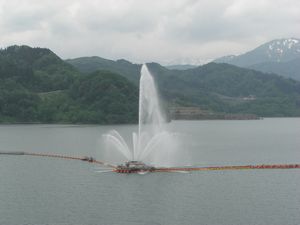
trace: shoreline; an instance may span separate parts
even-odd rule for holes
[[[7,123],[1,123],[0,121],[0,126],[11,125],[48,125],[75,126],[116,126],[114,125],[123,126],[132,125],[136,125],[139,123],[132,123],[112,124],[102,124],[78,123],[46,123],[32,122],[24,123],[26,122]],[[209,118],[195,119],[189,118],[191,119],[173,119],[169,122],[166,123],[171,123],[172,121],[176,122],[177,121],[242,121],[249,120],[247,121],[254,120],[274,119],[293,119],[300,118],[300,117],[260,117],[257,119],[231,119],[213,118]]]

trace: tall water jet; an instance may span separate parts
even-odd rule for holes
[[[166,128],[166,123],[159,100],[158,92],[157,92],[154,80],[146,65],[142,65],[139,87],[139,118],[138,131],[132,133],[132,148],[130,148],[121,135],[115,130],[111,131],[107,134],[103,135],[106,145],[110,152],[114,150],[118,152],[128,161],[142,161],[148,164],[155,165],[168,165],[171,154],[175,152],[177,147],[176,140],[173,133],[169,132]]]
[[[143,65],[141,71],[140,83],[139,90],[139,121],[138,134],[137,139],[138,143],[135,145],[134,154],[136,160],[144,160],[146,155],[145,155],[149,150],[150,144],[160,136],[161,136],[163,131],[164,131],[163,126],[165,122],[160,105],[158,95],[154,81],[154,80],[148,69],[146,65]]]

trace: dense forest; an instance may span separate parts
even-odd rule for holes
[[[266,74],[256,71],[237,67],[232,65],[211,63],[205,65],[197,68],[183,71],[173,71],[167,70],[159,65],[154,63],[149,66],[151,71],[154,75],[163,94],[168,97],[168,102],[178,105],[199,106],[203,109],[210,110],[216,112],[255,114],[262,117],[300,116],[300,82],[291,79],[287,79],[274,74]]]
[[[94,123],[101,124],[124,123],[136,123],[138,118],[138,82],[141,65],[131,63],[125,60],[112,61],[97,57],[89,57],[63,61],[49,49],[39,48],[33,48],[26,46],[12,46],[5,49],[0,50],[0,122],[5,123]],[[261,116],[300,116],[300,82],[290,79],[286,79],[274,74],[267,74],[226,64],[220,64],[212,63],[199,67],[183,70],[170,70],[156,63],[149,63],[148,66],[154,77],[165,107],[191,106],[218,113],[249,113]]]
[[[0,51],[0,122],[17,123],[98,123],[102,124],[119,123],[133,123],[137,121],[138,101],[138,88],[124,77],[108,71],[99,71],[83,76],[72,66],[66,63],[48,49],[32,48],[25,46],[13,46]]]
[[[300,116],[300,82],[292,79],[285,78],[275,74],[268,74],[223,63],[211,63],[201,66],[184,70],[171,70],[156,63],[147,63],[148,67],[155,78],[160,93],[165,102],[170,107],[175,106],[199,107],[204,110],[208,110],[212,112],[236,114],[253,114],[263,117]],[[112,61],[98,57],[86,57],[82,58],[66,60],[80,71],[84,73],[93,71],[104,68],[117,73],[123,71],[121,75],[136,83],[138,82],[138,75],[141,65],[137,64],[133,64],[127,61],[123,60]]]

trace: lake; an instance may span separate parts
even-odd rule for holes
[[[186,174],[176,173],[154,173],[143,175],[134,174],[98,173],[98,167],[92,164],[78,161],[22,156],[8,156],[0,155],[0,224],[173,224],[232,224],[236,225],[249,224],[261,225],[266,224],[300,224],[300,169],[280,170],[200,171]],[[198,121],[175,121],[169,124],[169,129],[182,134],[182,160],[186,164],[198,166],[292,163],[300,163],[300,118],[273,118],[273,119],[232,121],[228,120]],[[47,125],[0,125],[0,151],[13,151],[46,152],[82,156],[104,157],[101,135],[112,129],[118,130],[129,139],[132,132],[138,128],[134,125],[96,126]]]

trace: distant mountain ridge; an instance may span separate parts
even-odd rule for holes
[[[0,122],[6,122],[18,123],[22,122],[47,123],[95,123],[102,124],[125,123],[135,123],[138,119],[138,85],[141,65],[124,60],[108,60],[98,57],[85,57],[71,60],[76,62],[74,66],[63,60],[50,50],[42,48],[32,48],[28,46],[12,46],[0,51]],[[222,116],[228,114],[255,114],[262,117],[275,116],[300,116],[300,82],[290,79],[286,79],[274,74],[268,74],[223,63],[211,63],[198,67],[185,70],[171,70],[156,63],[148,63],[147,66],[153,75],[162,99],[162,105],[166,108],[173,107],[196,107],[203,111]]]
[[[222,57],[213,61],[219,63],[226,63],[246,68],[250,68],[258,70],[264,72],[275,73],[283,76],[292,78],[300,80],[300,71],[296,68],[299,68],[300,56],[300,39],[294,38],[289,38],[285,39],[277,39],[266,43],[250,51],[240,55],[236,56],[231,55]]]
[[[134,64],[128,61],[123,59],[117,60],[116,61],[102,58],[97,56],[94,56],[90,57],[83,57],[72,59],[68,59],[64,61],[70,64],[79,70],[83,73],[90,73],[99,70],[107,70],[116,73],[121,74],[129,80],[137,84],[138,79],[141,66],[141,64]]]
[[[274,116],[275,114],[279,116],[285,114],[289,111],[297,114],[300,109],[296,102],[299,101],[298,96],[300,92],[300,82],[290,81],[276,75],[266,74],[252,70],[244,69],[226,64],[221,64],[211,63],[198,67],[185,70],[171,70],[156,63],[148,63],[148,68],[153,74],[160,92],[167,103],[172,106],[198,106],[205,110],[209,110],[217,112],[234,113],[248,113],[257,114],[260,116]],[[130,79],[138,79],[132,82],[137,84],[141,65],[130,63],[123,64],[114,60],[113,65],[118,65],[113,70],[115,72],[117,68],[124,77],[129,77],[128,73],[122,73],[122,71],[136,71],[136,74],[130,74]],[[284,100],[285,96],[289,96],[288,92],[295,92],[294,100],[288,99]],[[82,71],[80,59],[73,59],[78,60],[76,64],[72,63],[78,70]],[[107,69],[106,64],[102,67],[98,64],[93,68],[98,70]],[[294,102],[288,107],[284,102]],[[85,64],[88,64],[88,59],[85,57]],[[113,63],[109,62],[110,67]]]
[[[192,69],[197,67],[196,65],[184,64],[182,65],[174,65],[164,66],[167,68],[171,70],[183,70]]]
[[[250,51],[240,55],[236,56],[231,55],[219,58],[213,61],[219,63],[227,63],[232,64],[237,66],[246,67],[265,62],[284,62],[292,60],[300,57],[300,39],[292,38],[287,39],[277,39],[264,44]]]
[[[268,62],[256,64],[248,67],[248,68],[260,71],[267,73],[273,73],[277,74],[290,78],[297,80],[300,80],[300,58],[297,58],[292,60],[283,62]]]

